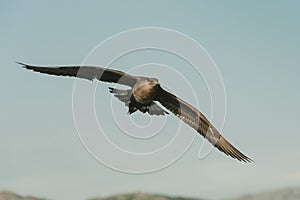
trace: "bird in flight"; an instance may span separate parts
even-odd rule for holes
[[[25,68],[37,72],[59,76],[68,76],[86,79],[91,81],[96,80],[124,85],[131,87],[131,89],[123,90],[109,87],[109,91],[117,98],[128,106],[128,113],[131,114],[138,111],[152,115],[164,115],[169,113],[156,102],[158,102],[164,107],[195,130],[204,137],[215,147],[227,155],[244,162],[252,162],[252,160],[242,153],[225,139],[200,111],[185,101],[163,89],[156,78],[151,78],[131,75],[121,71],[95,66],[34,66],[16,62]]]

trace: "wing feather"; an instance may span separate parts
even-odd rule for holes
[[[95,79],[106,82],[112,82],[116,83],[133,87],[133,86],[136,82],[138,79],[138,77],[127,74],[121,71],[109,69],[101,67],[91,66],[54,66],[50,67],[40,66],[34,66],[21,63],[17,63],[23,65],[24,68],[38,72],[52,75],[61,76],[68,76],[81,78],[89,80],[93,80]]]
[[[183,100],[168,92],[164,90],[160,87],[158,90],[157,96],[155,100],[159,101],[161,104],[173,113],[179,118],[193,128],[204,137],[218,149],[223,152],[227,155],[244,162],[252,162],[252,160],[246,156],[237,149],[224,138],[219,132],[208,120],[201,112]]]

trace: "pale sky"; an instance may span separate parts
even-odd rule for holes
[[[300,110],[300,73],[299,46],[300,42],[299,1],[191,1],[187,2],[163,1],[83,1],[79,4],[72,1],[2,1],[0,5],[1,59],[2,78],[0,80],[1,85],[0,146],[0,189],[10,190],[22,194],[27,194],[59,200],[68,199],[78,200],[96,196],[105,196],[113,194],[140,191],[214,199],[233,197],[243,194],[285,187],[300,187],[300,129],[298,125]],[[115,171],[98,162],[86,150],[80,141],[73,121],[72,104],[72,95],[74,79],[48,76],[28,72],[14,62],[19,61],[32,64],[55,65],[80,64],[95,46],[114,34],[133,28],[154,26],[173,29],[186,34],[194,39],[205,48],[219,68],[226,90],[227,110],[223,134],[255,162],[251,164],[242,164],[215,150],[204,159],[200,161],[197,156],[203,137],[197,137],[187,152],[177,161],[167,168],[152,173],[135,175]],[[139,64],[158,61],[152,59],[160,57],[157,53],[145,52],[141,56],[129,57],[114,62],[114,69],[127,70]],[[199,108],[209,117],[210,109],[208,92],[202,84],[197,89],[199,99]],[[99,84],[96,95],[97,99],[112,99],[107,89],[108,84]],[[184,64],[170,57],[166,56],[162,58],[177,70],[185,71]],[[127,137],[113,127],[112,136],[116,140]],[[115,100],[115,105],[120,105],[120,112],[126,112],[122,104]],[[174,125],[178,122],[174,116],[170,115],[171,121]],[[180,92],[175,84],[166,86]],[[108,129],[111,124],[107,118]],[[97,109],[104,104],[98,103]],[[167,127],[163,133],[169,133]],[[196,80],[192,76],[191,83]],[[159,81],[167,83],[167,79]]]

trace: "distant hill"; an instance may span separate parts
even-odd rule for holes
[[[288,188],[286,189],[281,189],[273,191],[267,192],[258,193],[254,195],[245,195],[238,198],[234,198],[233,200],[300,200],[300,188],[296,188],[292,189],[293,188]]]
[[[31,196],[21,196],[17,194],[7,191],[0,191],[0,200],[47,200],[43,198],[38,198]]]
[[[178,197],[174,197],[163,195],[151,194],[139,192],[138,193],[134,193],[117,195],[112,196],[108,197],[100,198],[99,197],[90,199],[88,200],[203,200],[205,199],[193,198]]]
[[[300,200],[300,188],[296,188],[292,189],[290,188],[286,188],[288,189],[282,189],[268,192],[264,192],[251,195],[246,195],[236,198],[232,198],[227,200]],[[88,199],[91,200],[203,200],[205,199],[195,198],[191,198],[171,196],[163,195],[151,194],[139,192],[137,193],[133,193],[117,195],[112,196],[108,197],[99,197]],[[47,200],[44,198],[39,198],[31,196],[23,196],[7,191],[0,191],[0,200]]]

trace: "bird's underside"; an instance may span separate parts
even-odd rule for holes
[[[159,106],[156,102],[152,101],[151,103],[145,104],[140,103],[136,101],[134,97],[131,93],[131,90],[123,90],[110,87],[109,88],[109,92],[113,94],[116,98],[125,103],[125,107],[126,105],[128,108],[128,114],[131,114],[139,110],[140,111],[143,113],[149,112],[148,113],[151,115],[162,115],[169,114],[169,113]]]
[[[131,89],[123,90],[109,87],[109,90],[113,95],[128,106],[128,113],[131,114],[139,110],[143,113],[148,113],[151,115],[164,115],[169,113],[159,105],[156,103],[158,102],[164,107],[194,129],[204,137],[218,149],[231,157],[244,162],[251,162],[252,160],[243,154],[226,140],[219,132],[207,119],[201,112],[188,103],[163,89],[161,87],[157,79],[130,75],[120,71],[100,67],[90,66],[62,66],[52,67],[34,66],[20,63],[24,68],[42,73],[60,76],[69,76],[92,80],[96,79],[100,81],[122,84],[131,87]]]

